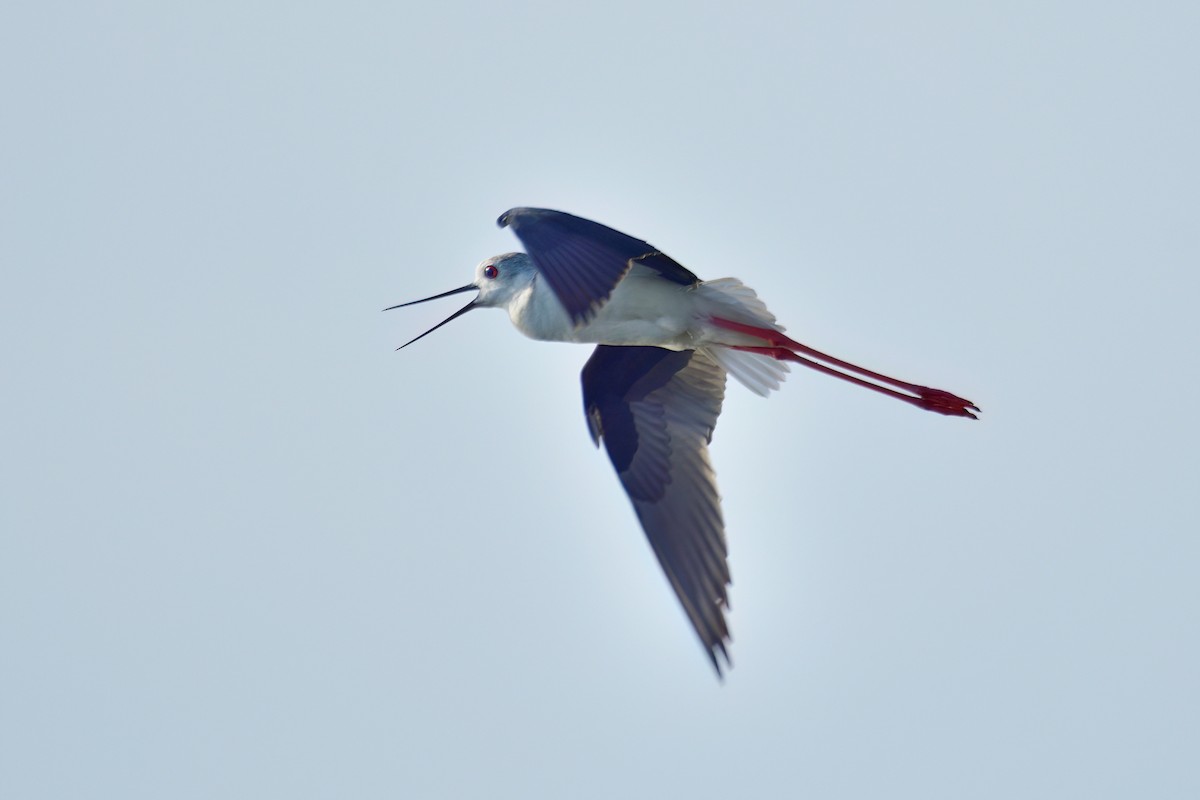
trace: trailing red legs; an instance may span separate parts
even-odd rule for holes
[[[733,346],[732,349],[762,354],[783,361],[791,361],[906,402],[923,409],[946,415],[976,418],[975,412],[980,410],[971,402],[943,390],[922,386],[891,378],[828,355],[795,341],[779,331],[715,317],[711,319],[713,325],[764,340],[768,346]],[[867,377],[879,383],[873,383],[837,370],[833,367]],[[897,391],[877,384],[885,383],[904,391]],[[819,363],[811,358],[820,359],[828,364]],[[802,353],[812,357],[807,359]]]

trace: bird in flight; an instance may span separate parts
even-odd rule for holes
[[[602,441],[660,564],[719,677],[731,663],[727,647],[731,638],[726,619],[730,579],[723,516],[708,447],[722,406],[727,373],[763,397],[780,386],[791,361],[938,414],[975,418],[978,406],[949,392],[900,381],[829,356],[789,338],[756,293],[735,278],[704,281],[649,243],[584,218],[549,209],[515,208],[498,217],[498,225],[511,228],[528,252],[504,253],[479,262],[472,283],[437,295],[393,306],[389,310],[475,290],[476,297],[445,320],[400,347],[404,348],[474,308],[505,308],[518,331],[536,340],[597,344],[582,371],[583,405],[588,428],[597,447]]]

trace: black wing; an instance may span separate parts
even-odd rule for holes
[[[556,295],[577,326],[587,323],[608,299],[617,284],[635,264],[651,269],[667,279],[682,285],[691,285],[699,281],[695,275],[648,243],[595,222],[558,211],[532,208],[513,208],[498,218],[500,227],[511,227]]]
[[[706,450],[724,399],[725,371],[705,353],[693,350],[673,351],[652,347],[619,347],[599,345],[581,372],[585,412],[593,439],[599,445],[601,438],[662,568],[719,675],[723,671],[718,652],[727,665],[731,662],[725,645],[731,638],[724,615],[728,602],[729,573],[723,520],[713,471]]]

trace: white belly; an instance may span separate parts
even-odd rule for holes
[[[626,346],[656,346],[678,350],[697,346],[693,332],[699,320],[693,288],[666,281],[660,278],[629,275],[618,284],[609,300],[589,323],[577,328],[573,326],[566,312],[546,285],[534,285],[525,297],[509,306],[510,317],[516,327],[529,337],[541,340],[604,344]]]

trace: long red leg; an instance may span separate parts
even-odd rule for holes
[[[758,353],[781,360],[799,363],[824,373],[893,397],[924,409],[947,415],[977,418],[973,412],[979,412],[979,408],[971,402],[945,391],[897,380],[830,356],[795,341],[781,332],[724,319],[712,318],[712,324],[770,342],[770,347],[736,346],[732,349]],[[840,368],[902,389],[910,394],[895,391],[844,373],[800,355],[793,350],[820,359]]]

